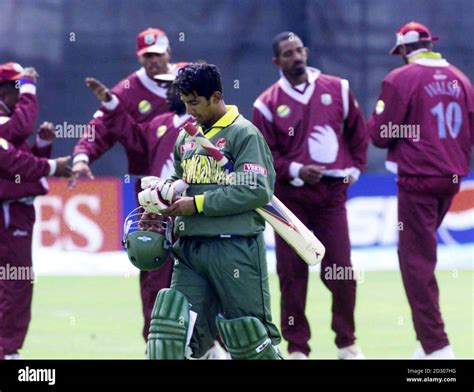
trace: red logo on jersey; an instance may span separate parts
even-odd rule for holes
[[[226,144],[226,140],[225,138],[221,138],[216,141],[215,145],[219,150],[223,150]]]
[[[251,163],[244,163],[244,168],[243,166],[244,172],[252,172],[263,175],[263,176],[267,176],[267,169],[257,164]]]
[[[180,146],[180,153],[185,153],[187,151],[192,150],[196,148],[196,143],[193,141],[189,142],[188,142],[183,145]]]

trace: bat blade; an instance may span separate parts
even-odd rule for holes
[[[263,207],[256,210],[273,228],[289,246],[293,248],[298,255],[308,264],[312,266],[320,263],[325,255],[325,247],[317,238],[276,196],[273,196],[271,203]]]

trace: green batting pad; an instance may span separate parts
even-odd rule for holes
[[[161,289],[157,296],[152,313],[147,345],[147,353],[148,359],[184,359],[187,334],[189,323],[189,304],[185,296],[179,291],[172,289]]]
[[[270,359],[281,359],[278,350],[274,347],[262,322],[258,319],[254,317],[243,317],[235,319],[227,320],[220,316],[216,316],[216,322],[220,335],[233,359],[247,359],[251,360]]]

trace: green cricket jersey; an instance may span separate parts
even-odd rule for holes
[[[240,115],[236,106],[227,106],[227,113],[222,117],[208,130],[203,131],[207,138],[230,160],[234,163],[234,172],[229,177],[211,156],[190,136],[183,130],[178,137],[174,151],[174,169],[173,180],[182,179],[190,185],[185,195],[195,197],[198,212],[191,216],[178,217],[175,222],[175,233],[179,236],[204,236],[235,235],[250,236],[263,232],[266,222],[254,210],[268,203],[273,196],[275,177],[272,154],[261,133],[252,123]]]

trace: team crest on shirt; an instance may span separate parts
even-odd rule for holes
[[[219,139],[215,142],[215,146],[220,150],[223,150],[226,144],[226,140],[225,138],[221,138]]]
[[[331,104],[332,102],[332,96],[330,94],[326,93],[321,95],[321,103],[327,106]]]
[[[158,127],[156,132],[156,136],[159,138],[160,138],[165,134],[167,130],[167,126],[166,125],[162,125]]]
[[[1,138],[0,139],[0,147],[4,150],[8,150],[9,146],[7,141],[5,139]]]
[[[375,111],[377,115],[378,115],[384,112],[385,104],[383,100],[378,100],[376,106]]]
[[[150,111],[151,109],[151,105],[149,101],[145,100],[141,100],[138,105],[138,109],[140,113],[144,114]]]
[[[279,117],[284,118],[288,117],[290,115],[291,111],[291,109],[286,105],[279,105],[277,108],[277,113]]]

